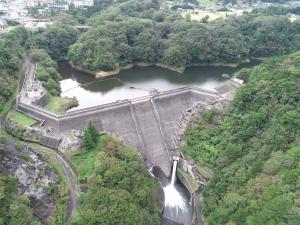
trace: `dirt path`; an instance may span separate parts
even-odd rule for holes
[[[77,205],[77,196],[78,198],[80,192],[80,188],[77,182],[77,178],[76,174],[72,168],[72,166],[70,166],[68,161],[67,161],[59,154],[54,150],[47,148],[43,147],[49,156],[51,160],[55,161],[61,165],[65,176],[68,187],[68,199],[67,210],[66,223],[70,223],[73,214],[76,209]]]

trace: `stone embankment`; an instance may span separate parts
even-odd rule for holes
[[[183,112],[178,121],[174,136],[173,145],[172,149],[173,149],[172,155],[176,155],[181,156],[181,158],[179,166],[185,171],[202,186],[206,186],[212,176],[211,170],[207,167],[198,163],[190,161],[185,160],[184,154],[180,151],[180,147],[184,145],[184,134],[186,129],[190,122],[193,117],[200,117],[203,113],[208,111],[212,109],[217,109],[222,115],[229,110],[230,104],[233,98],[235,90],[238,85],[235,81],[228,81],[227,83],[219,87],[218,86],[219,93],[224,97],[214,101],[208,102],[204,104],[203,101],[199,102],[195,102],[192,106]],[[200,167],[205,175],[201,174],[196,170]]]

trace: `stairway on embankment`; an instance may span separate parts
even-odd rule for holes
[[[142,102],[137,102],[132,104],[133,112],[134,113],[142,141],[143,141],[145,156],[147,158],[147,162],[151,164],[150,166],[156,166],[160,167],[163,172],[169,177],[171,168],[170,162],[170,158],[168,154],[168,150],[164,141],[162,130],[160,126],[159,119],[154,107],[151,101],[144,101]]]

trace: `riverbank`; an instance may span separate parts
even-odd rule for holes
[[[70,62],[68,63],[72,66],[71,67],[79,71],[87,73],[95,76],[95,78],[103,78],[111,76],[117,75],[122,71],[131,69],[135,67],[145,67],[154,66],[176,72],[180,74],[184,73],[187,68],[196,67],[205,67],[209,66],[214,67],[221,67],[236,68],[242,64],[246,63],[250,63],[251,61],[250,59],[246,59],[238,63],[204,63],[194,64],[190,66],[186,67],[177,67],[159,63],[152,63],[140,62],[126,65],[114,70],[108,71],[91,71],[75,65]]]
[[[69,62],[69,63],[71,66],[73,68],[79,71],[87,73],[95,76],[95,78],[103,78],[116,75],[120,73],[122,71],[131,69],[135,67],[143,67],[156,66],[162,68],[163,68],[180,73],[183,73],[185,69],[182,69],[170,66],[163,64],[155,64],[142,62],[130,64],[126,65],[114,70],[108,71],[93,71],[85,69],[84,69]]]

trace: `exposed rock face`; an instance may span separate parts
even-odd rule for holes
[[[80,150],[81,146],[81,137],[82,135],[80,131],[71,130],[73,131],[66,133],[62,135],[62,140],[58,148],[61,151],[68,154]]]
[[[6,123],[6,128],[8,132],[21,139],[27,141],[35,142],[39,143],[43,134],[43,132],[41,129],[32,127],[26,127],[19,124],[13,120],[9,118],[7,118]]]
[[[193,104],[193,106],[186,110],[182,115],[178,122],[178,126],[176,130],[174,144],[174,149],[179,149],[184,143],[184,139],[183,141],[185,131],[188,125],[192,118],[193,117],[198,117],[202,115],[203,113],[208,111],[212,109],[215,109],[224,114],[229,110],[232,99],[233,100],[236,90],[240,85],[239,85],[234,82],[231,80],[215,89],[222,95],[223,99],[216,101],[209,102],[205,104],[201,102],[197,102]],[[173,152],[172,154],[175,155],[179,153]]]
[[[47,223],[47,219],[51,216],[54,211],[59,196],[60,178],[54,169],[46,162],[42,159],[42,155],[40,154],[38,149],[29,147],[24,145],[21,145],[7,139],[0,139],[1,144],[0,151],[0,171],[6,172],[11,176],[16,177],[17,181],[17,194],[27,194],[30,201],[30,206],[33,210],[33,214],[43,223]]]
[[[180,167],[194,178],[202,186],[206,186],[213,175],[211,170],[207,167],[203,165],[192,160],[188,161],[184,159],[184,155],[180,150],[180,147],[184,145],[184,137],[186,129],[190,123],[193,128],[192,118],[196,117],[200,117],[206,112],[210,110],[215,109],[223,115],[229,110],[232,99],[233,100],[237,87],[242,85],[238,83],[231,80],[224,84],[216,88],[216,89],[221,95],[224,98],[219,100],[209,102],[205,104],[201,102],[197,102],[193,104],[193,106],[186,110],[182,115],[178,122],[178,126],[176,130],[174,141],[174,149],[172,153],[174,155],[180,155],[183,157],[180,161]],[[197,170],[201,170],[201,174],[199,171]]]
[[[26,126],[19,124],[15,121],[7,117],[5,125],[6,126],[6,130],[14,136],[17,137],[22,140],[27,141],[38,143],[39,143],[45,146],[55,149],[57,149],[59,144],[60,144],[61,138],[53,133],[52,130],[46,127],[34,127]]]

